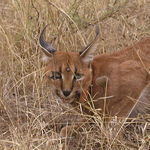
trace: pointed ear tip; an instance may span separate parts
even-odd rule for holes
[[[48,25],[49,27],[49,24],[46,24],[42,30],[40,34],[40,35],[39,39],[42,37]]]
[[[46,28],[49,24],[47,24],[43,29],[40,34],[38,42],[44,53],[49,56],[53,53],[56,52],[56,48],[55,50],[51,45],[50,43],[49,45],[49,43],[45,41],[44,36]]]
[[[44,28],[44,29],[48,28],[46,27],[49,26],[49,24],[46,24]]]

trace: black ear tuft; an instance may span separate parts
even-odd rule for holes
[[[84,49],[79,52],[81,59],[86,63],[87,63],[91,62],[93,58],[93,54],[96,49],[97,45],[98,44],[95,44],[98,38],[100,31],[98,24],[95,29],[96,36],[95,37],[91,43],[87,45]]]
[[[48,25],[46,25],[42,31],[39,38],[39,43],[42,48],[44,53],[48,56],[50,56],[55,52],[57,51],[50,45],[52,44],[49,44],[49,43],[45,41],[44,36],[44,35],[46,28]]]

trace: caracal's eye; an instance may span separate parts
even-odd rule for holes
[[[52,72],[52,76],[49,77],[54,80],[61,79],[62,77],[61,73],[59,72]]]
[[[83,76],[83,74],[77,73],[76,73],[74,77],[75,80],[80,80]]]

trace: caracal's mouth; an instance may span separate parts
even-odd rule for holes
[[[75,101],[79,101],[81,94],[79,91],[77,91],[69,96],[66,97],[62,95],[60,91],[58,90],[56,90],[56,95],[61,99],[63,103],[69,103],[70,104],[74,102]]]
[[[71,99],[62,99],[63,104],[64,103],[68,103],[70,104],[75,100],[73,98]]]

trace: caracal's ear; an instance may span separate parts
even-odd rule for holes
[[[96,28],[95,33],[96,31],[96,35],[92,42],[86,46],[83,50],[80,51],[80,56],[83,61],[83,62],[88,63],[90,63],[93,59],[93,54],[96,49],[97,45],[96,42],[98,38],[99,33],[100,33],[99,27],[97,24]]]
[[[43,58],[44,61],[46,61],[52,56],[54,56],[52,55],[56,52],[56,48],[55,50],[51,45],[50,43],[49,45],[49,43],[45,41],[44,36],[44,35],[46,28],[48,25],[46,25],[42,31],[39,38],[39,43],[42,49],[45,54],[45,56]]]

